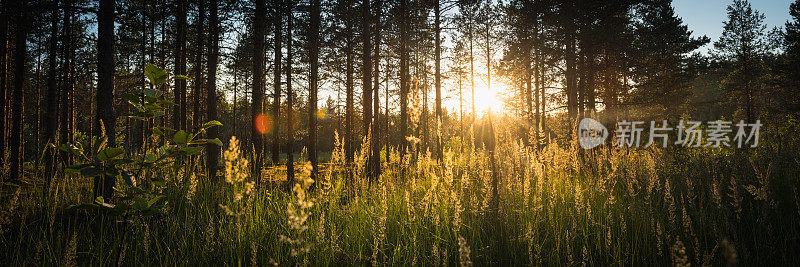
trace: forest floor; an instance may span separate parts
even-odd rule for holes
[[[255,186],[247,176],[247,162],[234,145],[228,146],[220,172],[221,182],[213,186],[202,172],[202,166],[153,168],[140,176],[137,186],[127,185],[121,178],[117,184],[118,196],[108,203],[91,199],[91,180],[72,172],[59,177],[45,197],[38,185],[44,184],[41,176],[32,176],[14,190],[5,190],[0,212],[0,256],[8,265],[191,265],[204,264],[227,265],[365,265],[487,265],[491,264],[554,265],[602,264],[607,265],[647,265],[800,264],[800,167],[800,141],[791,135],[800,129],[795,123],[794,128],[765,132],[760,147],[752,149],[677,148],[624,150],[601,148],[582,153],[569,146],[553,144],[539,150],[511,142],[499,142],[493,163],[489,151],[469,149],[456,153],[451,145],[440,163],[425,155],[401,157],[393,152],[379,179],[371,184],[363,175],[364,157],[359,153],[353,166],[344,165],[340,150],[332,154],[316,181],[311,181],[307,164],[298,163],[297,182],[290,191],[274,186]],[[282,171],[266,172],[266,176],[283,176]]]

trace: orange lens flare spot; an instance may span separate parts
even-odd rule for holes
[[[317,109],[317,115],[316,113],[318,119],[325,119],[327,116],[326,110],[324,109]]]
[[[257,131],[262,134],[265,134],[270,133],[273,127],[273,122],[272,118],[268,115],[264,114],[260,114],[255,117],[254,121],[254,125]]]

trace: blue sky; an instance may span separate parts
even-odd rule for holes
[[[693,31],[695,36],[707,35],[712,42],[705,47],[704,51],[713,47],[713,42],[717,40],[722,33],[723,23],[727,18],[726,7],[734,1],[732,0],[674,0],[673,5],[678,16],[682,17],[683,21],[688,25],[689,29]],[[773,26],[783,26],[790,17],[788,11],[790,3],[794,0],[751,0],[753,8],[766,15],[765,22],[770,30]]]

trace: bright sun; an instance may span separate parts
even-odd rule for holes
[[[498,81],[491,81],[491,87],[487,87],[485,83],[476,83],[475,94],[475,108],[479,116],[481,116],[487,112],[491,107],[491,111],[495,113],[504,111],[504,101],[502,100],[500,92],[505,92],[509,89],[507,85]]]

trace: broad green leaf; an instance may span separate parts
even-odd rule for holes
[[[203,129],[207,129],[216,126],[222,126],[224,125],[220,122],[215,120],[205,123],[202,127]]]
[[[168,76],[165,70],[161,68],[159,68],[151,64],[152,65],[147,65],[145,68],[145,74],[148,79],[150,83],[156,86],[160,86],[161,85],[167,80]]]
[[[212,143],[217,145],[221,147],[222,146],[223,146],[222,142],[217,138],[214,139],[209,141]]]
[[[178,144],[187,144],[189,140],[189,135],[186,131],[182,130],[181,130],[176,133],[175,133],[173,137],[173,141]]]
[[[157,103],[160,104],[169,106],[173,106],[177,105],[177,104],[169,100],[161,99],[162,100],[158,100]]]
[[[111,147],[113,148],[107,148],[103,150],[98,153],[98,160],[103,161],[114,158],[124,153],[124,149],[120,148],[115,148]]]
[[[149,110],[160,110],[165,109],[159,105],[155,104],[148,104],[150,103],[146,104],[143,106]]]

